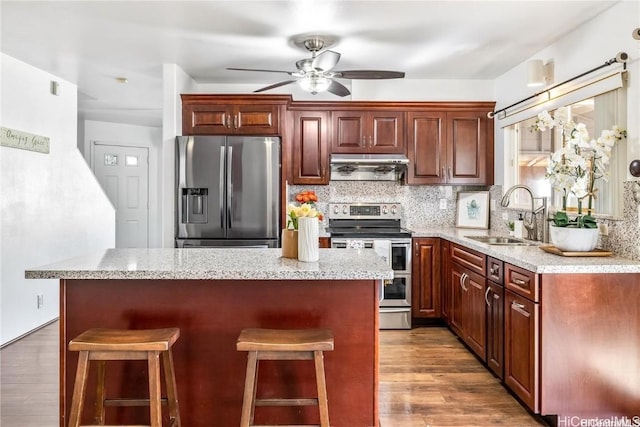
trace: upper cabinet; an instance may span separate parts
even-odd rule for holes
[[[342,111],[336,110],[331,112],[333,135],[331,153],[353,154],[382,153],[388,154],[395,153],[401,154],[405,152],[404,135],[405,122],[404,121],[405,113],[401,111],[370,110],[366,111]]]
[[[293,123],[293,130],[291,146],[292,152],[292,183],[304,185],[309,184],[328,184],[329,180],[328,166],[329,130],[329,113],[325,111],[295,111],[289,115]]]
[[[290,99],[288,96],[233,96],[205,95],[182,95],[182,125],[183,135],[279,135],[281,131],[280,122],[284,107]]]
[[[489,185],[493,184],[493,121],[487,117],[487,113],[493,109],[493,103],[478,104],[477,109],[434,111],[413,111],[408,113],[408,146],[407,153],[410,161],[407,177],[407,184],[458,184]]]

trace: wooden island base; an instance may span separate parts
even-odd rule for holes
[[[249,327],[276,328],[330,328],[335,336],[335,351],[324,353],[331,426],[339,427],[369,427],[378,425],[378,313],[377,280],[291,280],[287,281],[251,280],[67,280],[61,280],[61,423],[64,427],[68,417],[78,353],[66,351],[69,340],[89,328],[145,328],[178,327],[182,334],[173,348],[182,425],[189,427],[239,426],[246,365],[246,353],[236,351],[236,340],[242,329]],[[258,394],[264,397],[315,397],[315,380],[312,362],[261,362]],[[107,367],[107,395],[147,397],[146,364],[135,362],[110,362]],[[283,424],[319,423],[317,408],[282,408],[257,408],[256,424]],[[148,423],[147,408],[119,408],[117,412],[107,409],[107,424]],[[93,419],[95,372],[92,367],[83,420],[88,423]]]

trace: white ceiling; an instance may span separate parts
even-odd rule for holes
[[[162,113],[162,63],[176,64],[199,83],[250,83],[257,88],[290,79],[287,74],[229,71],[225,67],[254,68],[295,71],[295,61],[309,56],[307,52],[294,45],[292,39],[302,34],[327,34],[337,39],[331,49],[343,54],[336,70],[373,69],[404,71],[407,79],[494,79],[611,6],[618,1],[451,1],[361,1],[303,0],[269,1],[2,1],[0,7],[2,52],[78,85],[80,116],[87,119],[160,126]],[[128,84],[118,84],[114,78],[122,76],[128,79]]]

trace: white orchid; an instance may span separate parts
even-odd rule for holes
[[[611,130],[603,130],[600,137],[596,139],[591,139],[585,124],[581,123],[576,124],[571,121],[566,108],[559,108],[553,116],[546,111],[541,112],[531,130],[536,131],[543,131],[557,127],[562,130],[563,140],[563,146],[551,155],[546,175],[555,190],[562,192],[563,196],[563,210],[566,209],[566,196],[573,193],[579,201],[578,210],[578,215],[582,214],[581,208],[582,200],[588,196],[589,201],[588,210],[590,215],[592,200],[595,196],[596,190],[594,186],[596,179],[607,179],[608,174],[606,169],[610,161],[610,153],[616,142],[627,136],[625,131],[614,125]]]

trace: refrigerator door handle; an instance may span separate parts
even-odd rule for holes
[[[221,145],[220,150],[220,154],[219,177],[219,198],[220,220],[220,227],[224,229],[224,179],[225,151],[225,147]]]
[[[232,170],[233,147],[228,145],[227,166],[226,176],[227,178],[227,187],[226,185],[227,193],[227,229],[232,229],[232,215],[231,217],[233,198]]]

